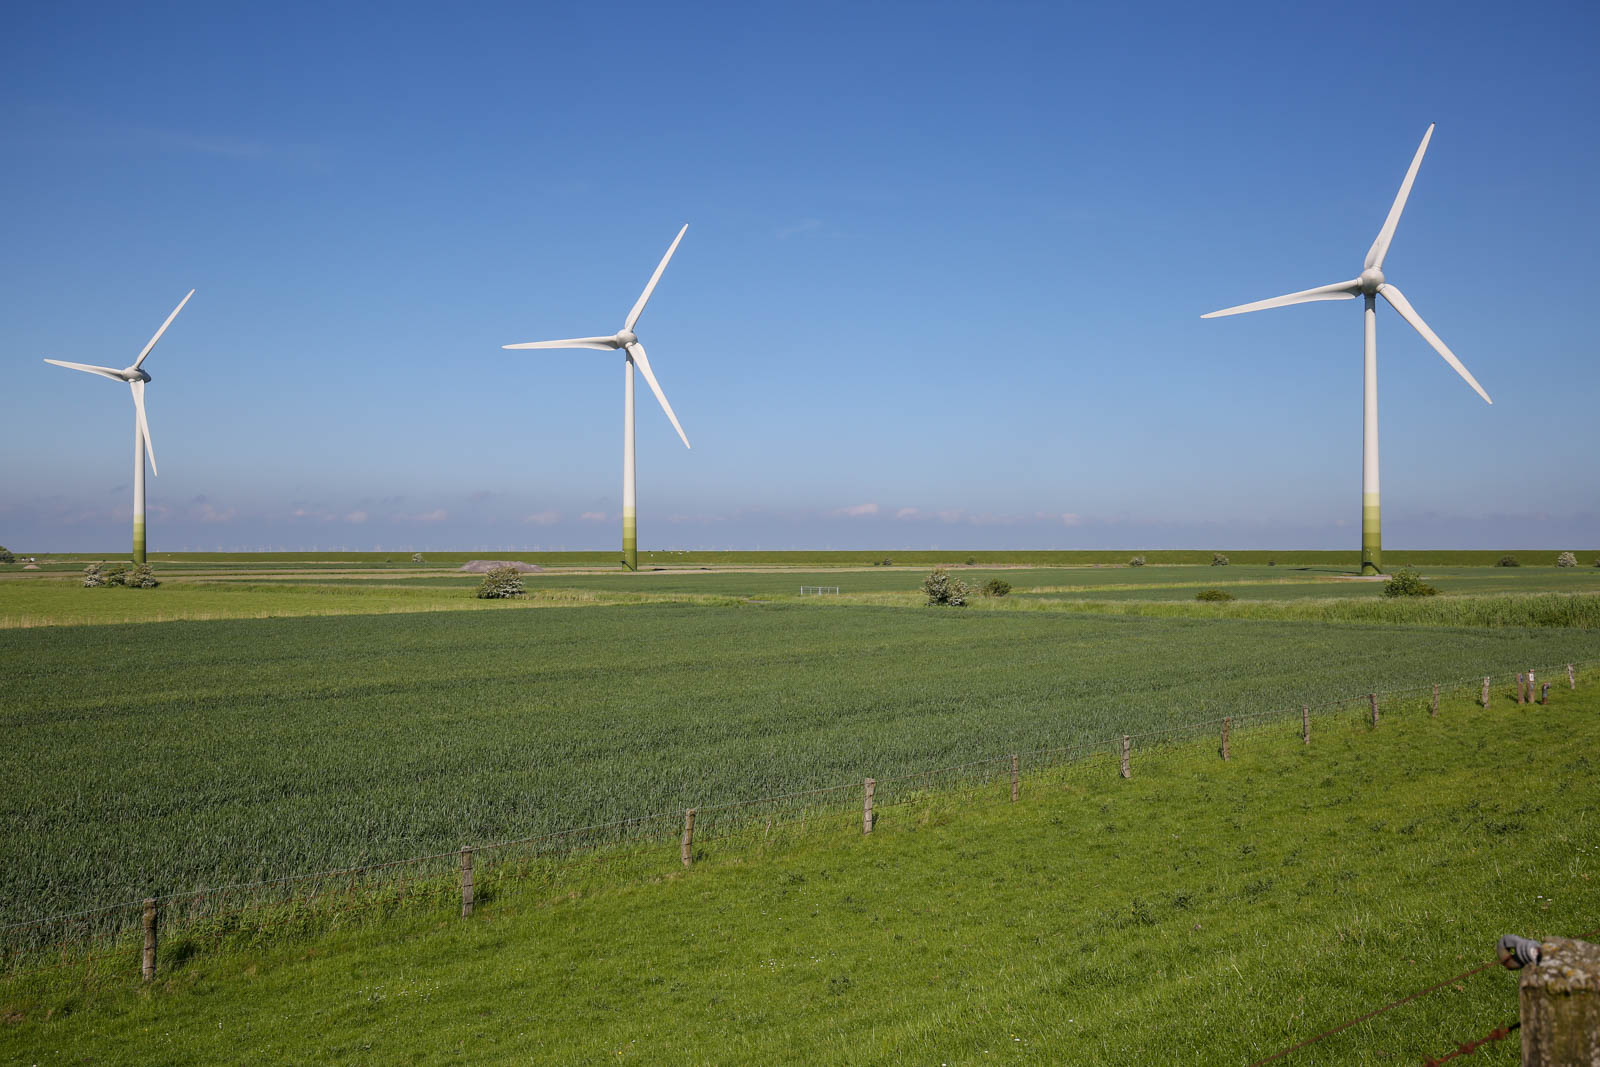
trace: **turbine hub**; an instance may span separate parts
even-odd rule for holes
[[[638,341],[637,335],[632,331],[626,329],[615,334],[615,339],[619,345],[625,347]]]
[[[129,382],[136,380],[147,382],[152,380],[151,375],[141,368],[128,367],[123,372]]]
[[[1385,282],[1385,277],[1381,269],[1374,267],[1363,271],[1359,279],[1362,293],[1369,296],[1376,294],[1378,290]]]

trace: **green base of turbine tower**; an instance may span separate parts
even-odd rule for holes
[[[1382,574],[1381,554],[1380,509],[1375,493],[1368,499],[1364,500],[1362,522],[1362,556],[1361,575],[1366,576]]]
[[[136,522],[133,529],[132,560],[137,565],[141,565],[147,562],[146,557],[146,539],[144,522]]]
[[[637,571],[637,556],[636,515],[625,515],[623,531],[623,556],[622,563],[625,568],[631,571]]]

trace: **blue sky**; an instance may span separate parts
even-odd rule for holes
[[[612,548],[619,540],[622,361],[599,351],[501,352],[502,343],[615,331],[680,224],[691,226],[638,330],[694,448],[686,451],[642,386],[638,420],[641,548],[1357,547],[1360,535],[1360,303],[1314,304],[1202,323],[1204,311],[1355,276],[1427,123],[1439,123],[1385,269],[1496,400],[1485,406],[1389,308],[1379,318],[1385,544],[1391,547],[1596,547],[1600,501],[1593,287],[1600,244],[1597,10],[1591,5],[1423,4],[1367,13],[1292,5],[918,5],[369,5],[36,5],[10,10],[0,46],[5,391],[0,394],[0,541],[23,550],[116,551],[128,543],[132,412],[123,386],[42,364],[42,357],[124,366],[188,288],[199,290],[150,359],[149,412],[161,475],[150,482],[150,548]]]

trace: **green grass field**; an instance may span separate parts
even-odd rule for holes
[[[768,840],[710,841],[687,872],[669,844],[623,878],[590,861],[580,873],[552,867],[518,893],[487,892],[470,920],[445,900],[339,930],[187,955],[174,942],[153,986],[141,987],[132,948],[96,964],[40,968],[0,980],[0,1053],[8,1063],[440,1062],[1245,1064],[1490,959],[1499,934],[1576,935],[1600,926],[1593,776],[1600,717],[1594,677],[1573,693],[1561,688],[1547,709],[1447,697],[1436,720],[1419,704],[1390,712],[1375,731],[1356,713],[1319,719],[1309,747],[1292,721],[1237,732],[1230,763],[1217,759],[1215,738],[1137,753],[1132,780],[1118,780],[1110,757],[1025,776],[1020,802],[1007,804],[1004,786],[976,793],[927,793],[881,809],[874,835],[862,837],[859,814]],[[1515,976],[1494,968],[1332,1037],[1284,1063],[1415,1064],[1517,1018]],[[1479,1049],[1472,1063],[1516,1064],[1516,1038]]]

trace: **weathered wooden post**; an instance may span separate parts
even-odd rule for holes
[[[466,918],[472,916],[474,904],[474,888],[473,851],[471,847],[462,847],[460,851],[461,907],[461,917]]]
[[[875,819],[874,813],[875,779],[867,778],[864,783],[863,834],[870,834],[873,830]]]
[[[1524,674],[1520,672],[1516,675],[1517,687],[1517,704],[1522,705],[1527,702],[1526,693],[1526,679]]]
[[[1540,960],[1523,968],[1519,984],[1523,1067],[1562,1067],[1600,1063],[1600,946],[1572,939],[1549,938],[1540,945]]]
[[[693,832],[695,820],[696,809],[690,808],[685,811],[685,820],[681,838],[680,851],[682,865],[686,868],[691,867],[693,860]]]
[[[1221,758],[1225,761],[1230,760],[1229,736],[1231,721],[1231,717],[1225,717],[1222,722],[1221,733]]]
[[[1549,701],[1550,682],[1542,683],[1541,690],[1540,705],[1548,705]]]
[[[1489,708],[1491,677],[1485,676],[1482,683],[1481,704],[1485,709]]]
[[[1536,694],[1536,685],[1535,672],[1530,669],[1527,673],[1527,699],[1530,704],[1534,703]]]
[[[1379,723],[1379,713],[1378,704],[1375,692],[1369,695],[1369,704],[1371,723],[1372,727],[1376,728]]]
[[[1011,757],[1011,777],[1010,781],[1011,789],[1011,801],[1016,802],[1019,795],[1019,754],[1014,753]]]
[[[1439,685],[1434,683],[1432,691],[1432,701],[1430,713],[1431,717],[1436,717],[1438,713],[1439,697]]]
[[[1304,744],[1309,745],[1310,737],[1309,705],[1303,705],[1302,710],[1302,736]]]
[[[1569,680],[1569,689],[1575,689],[1575,676],[1574,665],[1569,663],[1566,668]]]
[[[143,904],[143,930],[144,938],[141,971],[142,980],[147,982],[153,980],[155,974],[157,959],[157,903],[155,898],[146,898]]]
[[[1123,735],[1121,739],[1121,754],[1120,773],[1122,778],[1127,779],[1131,778],[1130,759],[1130,739],[1129,735]]]

